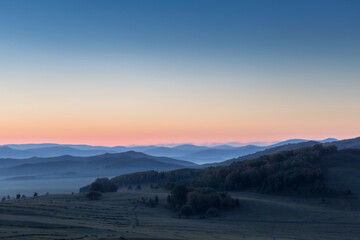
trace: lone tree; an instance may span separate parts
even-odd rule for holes
[[[193,216],[194,214],[194,209],[189,205],[183,205],[180,210],[180,214],[186,217],[187,219],[189,216]]]
[[[16,196],[16,199],[20,199],[21,197],[22,196],[18,193]]]
[[[33,196],[36,197],[38,196],[38,193],[36,191]]]

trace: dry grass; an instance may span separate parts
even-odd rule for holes
[[[156,192],[160,199],[160,208],[150,208],[138,202],[142,196],[154,196],[155,192],[143,191],[121,191],[123,192],[105,194],[101,200],[95,201],[86,200],[83,195],[52,195],[4,202],[0,203],[0,239],[44,239],[48,240],[55,239],[199,239],[297,239],[359,239],[360,233],[360,218],[359,203],[357,199],[313,199],[299,199],[261,195],[250,193],[240,193],[232,194],[241,200],[241,207],[223,213],[221,217],[208,219],[179,219],[169,210],[165,206],[166,193]]]

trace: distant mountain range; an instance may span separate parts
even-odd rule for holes
[[[141,171],[151,170],[164,171],[182,168],[196,167],[195,163],[163,157],[154,157],[140,152],[128,151],[129,152],[110,154],[108,153],[100,155],[87,157],[64,156],[47,158],[11,159],[0,159],[0,175],[3,177],[15,177],[19,178],[26,177],[49,177],[53,178],[60,177],[78,177],[91,176],[95,177],[104,176],[110,176]]]
[[[175,158],[181,160],[189,161],[200,164],[207,163],[219,162],[236,157],[244,156],[278,146],[306,142],[308,140],[298,139],[293,139],[266,146],[249,145],[238,147],[226,144],[214,146],[199,146],[190,144],[186,144],[170,147],[150,145],[148,146],[117,146],[113,147],[99,146],[60,144],[45,143],[43,144],[12,144],[0,146],[0,158],[7,158],[22,159],[34,157],[56,157],[64,155],[79,156],[83,157],[100,155],[107,153],[118,153],[132,151],[142,152],[149,155],[156,156],[161,156]],[[319,142],[329,142],[336,141],[336,139],[326,139]]]
[[[290,140],[282,143],[264,147],[260,146],[251,145],[240,147],[234,147],[226,145],[210,147],[204,146],[197,146],[188,144],[171,147],[144,146],[135,148],[144,152],[129,151],[118,153],[103,153],[103,151],[115,151],[114,149],[124,149],[125,147],[117,147],[106,149],[101,149],[101,147],[89,147],[82,145],[79,150],[73,146],[63,145],[36,145],[26,146],[26,149],[20,150],[21,146],[16,149],[11,148],[11,146],[4,146],[0,147],[0,153],[4,155],[29,156],[36,154],[44,157],[12,158],[0,158],[0,177],[9,179],[22,180],[38,178],[70,178],[116,176],[123,174],[149,170],[164,171],[186,168],[203,168],[211,166],[226,166],[231,164],[232,162],[256,159],[264,155],[270,155],[284,151],[297,149],[312,146],[319,143],[318,141],[294,140]],[[340,149],[360,149],[360,138],[355,138],[338,141],[333,141],[333,139],[322,141],[324,145],[334,145]],[[223,158],[228,159],[221,162],[199,165],[191,161],[184,161],[185,156],[189,159],[211,159],[215,161]],[[80,155],[93,154],[97,154],[94,156],[72,156],[67,153]],[[50,157],[46,156],[53,154],[62,154],[62,156]],[[169,157],[179,155],[183,153],[182,157]],[[160,155],[168,155],[167,158]],[[236,158],[230,156],[237,156]]]

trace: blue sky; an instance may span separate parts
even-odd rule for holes
[[[0,2],[0,13],[2,42],[17,44],[23,47],[54,48],[60,50],[69,50],[80,51],[93,50],[114,52],[119,51],[162,53],[168,51],[194,51],[198,53],[212,51],[219,54],[230,54],[234,52],[268,53],[303,52],[310,54],[314,51],[318,53],[349,54],[354,50],[358,52],[359,32],[359,1],[353,1],[170,1],[28,1],[23,1],[14,0]]]
[[[359,78],[360,48],[360,1],[138,1],[30,1],[0,1],[0,65],[1,99],[0,109],[8,115],[1,123],[4,129],[10,129],[1,142],[36,141],[79,142],[112,144],[116,141],[127,143],[191,142],[279,140],[292,137],[349,137],[360,133],[358,108],[360,84]],[[89,128],[93,134],[85,135]],[[9,131],[19,129],[14,135]],[[43,123],[45,117],[51,120]],[[82,126],[91,119],[88,126]]]

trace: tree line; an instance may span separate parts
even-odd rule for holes
[[[183,169],[166,172],[149,171],[123,175],[119,176],[107,181],[117,187],[125,187],[131,185],[135,185],[148,183],[155,184],[170,190],[178,185],[182,185],[193,188],[211,188],[220,191],[234,191],[254,189],[260,192],[269,193],[279,193],[286,192],[298,194],[311,193],[323,193],[328,191],[324,183],[324,170],[319,166],[318,161],[324,156],[336,152],[337,148],[334,146],[325,147],[319,144],[314,146],[295,150],[281,152],[276,154],[263,156],[257,159],[239,162],[233,162],[231,165],[222,167],[211,167],[203,169]],[[89,190],[90,186],[96,185],[101,181],[97,181],[89,186],[82,188],[81,191],[85,192]]]

